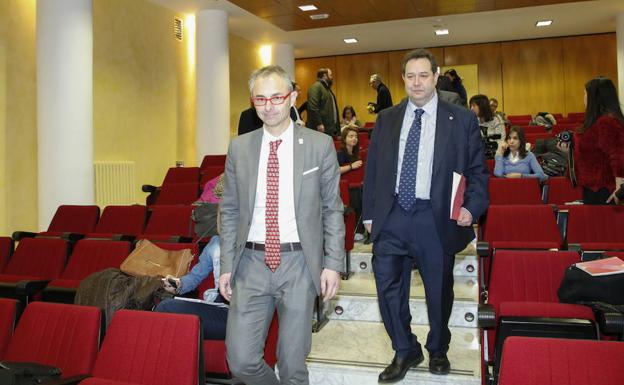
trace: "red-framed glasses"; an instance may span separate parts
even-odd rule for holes
[[[256,106],[264,106],[269,102],[273,105],[280,105],[284,103],[292,93],[294,91],[292,91],[287,94],[282,96],[281,95],[275,96],[269,98],[261,97],[252,97],[251,100],[255,107]]]

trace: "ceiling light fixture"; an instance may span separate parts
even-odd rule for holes
[[[541,27],[550,26],[552,24],[553,20],[539,20],[541,21],[537,21],[535,25],[537,27]]]
[[[325,19],[329,18],[329,14],[325,13],[321,14],[319,14],[309,15],[310,19],[314,20],[318,20]]]
[[[344,43],[349,44],[351,44],[358,43],[358,39],[354,38],[345,38],[343,39]]]
[[[449,30],[447,29],[436,29],[435,32],[436,35],[439,36],[443,35],[447,35],[449,34]]]
[[[302,5],[297,7],[302,11],[306,12],[309,11],[313,11],[319,9],[315,6],[310,4],[311,5]]]

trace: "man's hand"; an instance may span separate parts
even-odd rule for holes
[[[362,160],[358,160],[351,163],[352,170],[353,169],[358,169],[362,167],[363,163],[363,161]]]
[[[466,208],[462,207],[461,206],[460,211],[460,212],[458,216],[457,223],[460,226],[465,226],[463,227],[471,226],[473,218],[471,213]]]
[[[232,293],[231,284],[231,273],[225,273],[220,275],[219,280],[219,291],[224,298],[228,301],[230,301]]]
[[[504,153],[508,147],[508,144],[505,142],[504,142],[500,144],[497,150],[496,155],[504,156],[503,155]]]
[[[323,297],[323,301],[326,302],[333,298],[337,293],[339,286],[340,278],[340,274],[333,270],[325,268],[321,274],[320,281],[321,293]]]
[[[565,142],[558,142],[557,145],[558,149],[566,153],[569,153],[569,143]]]
[[[321,124],[317,126],[317,130],[320,132],[325,132],[325,128],[323,124]]]

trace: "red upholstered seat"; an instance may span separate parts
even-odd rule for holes
[[[102,213],[102,215],[93,233],[87,234],[87,238],[110,238],[114,235],[125,235],[136,236],[142,233],[145,226],[147,209],[142,205],[132,205],[130,206],[107,206]]]
[[[67,243],[65,240],[52,238],[25,238],[19,242],[14,254],[0,276],[0,282],[11,279],[12,276],[17,276],[41,279],[50,279],[58,278],[61,274],[65,266],[67,255]]]
[[[14,331],[16,321],[18,301],[11,299],[0,298],[0,360],[4,359],[4,355]]]
[[[610,206],[578,205],[568,207],[567,240],[567,244],[579,244],[582,250],[624,250],[624,207],[616,206]]]
[[[203,159],[200,167],[202,171],[207,167],[210,166],[224,166],[225,164],[226,159],[226,155],[205,155]]]
[[[163,186],[175,183],[195,183],[199,181],[200,173],[200,167],[173,167],[169,168],[162,183],[162,187]]]
[[[512,124],[513,125],[528,125],[532,119],[532,115],[511,115],[507,116],[507,118]]]
[[[85,234],[93,232],[98,221],[100,213],[99,207],[95,205],[79,206],[81,205],[64,205],[59,206],[46,232],[39,233],[39,235],[50,236],[59,236],[65,233],[72,233]]]
[[[624,383],[624,372],[621,367],[624,360],[624,345],[620,342],[521,337],[508,337],[504,345],[499,381],[499,385],[532,385],[555,384],[578,385],[598,384],[603,385],[620,385]]]
[[[85,375],[91,373],[99,345],[101,322],[101,310],[95,307],[41,302],[33,302],[27,306],[18,323],[4,358],[6,361],[33,362],[59,367],[62,372],[62,377],[70,377],[76,375]]]
[[[180,236],[192,238],[193,225],[190,217],[193,207],[191,206],[155,206],[151,208],[151,214],[144,232],[137,238],[142,239],[144,238],[154,240],[167,240],[173,236]]]
[[[551,177],[546,181],[547,197],[546,203],[551,204],[562,205],[566,203],[575,201],[582,200],[582,189],[580,186],[572,187],[569,177]]]
[[[190,205],[199,198],[199,182],[194,182],[190,183],[179,183],[163,185],[156,199],[155,205]]]
[[[202,169],[202,172],[200,182],[200,188],[203,190],[207,182],[217,177],[223,173],[224,173],[224,165],[217,165],[215,166],[207,166],[206,168]]]
[[[341,175],[341,180],[347,180],[349,188],[361,188],[364,180],[364,175],[365,165],[363,164],[361,168],[351,170],[346,173]]]
[[[8,262],[10,258],[13,253],[14,248],[14,244],[13,240],[9,237],[0,237],[0,272]]]
[[[106,379],[90,377],[84,380],[79,383],[81,385],[144,385],[139,383],[133,382],[117,381],[109,380],[111,379]]]
[[[201,331],[199,317],[190,315],[124,310],[119,310],[114,316],[109,326],[101,349],[97,356],[93,372],[94,379],[82,381],[83,384],[124,384],[133,383],[147,385],[196,385],[203,382],[203,361],[200,361],[200,339]]]
[[[527,204],[534,205],[543,204],[539,182],[538,178],[490,178],[488,188],[490,196],[490,205],[516,204]]]

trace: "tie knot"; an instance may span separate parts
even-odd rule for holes
[[[276,152],[279,146],[282,142],[282,141],[280,138],[279,140],[273,141],[270,142],[270,148],[271,152]]]
[[[424,109],[420,108],[419,108],[415,110],[415,114],[416,118],[421,118],[424,113]]]

